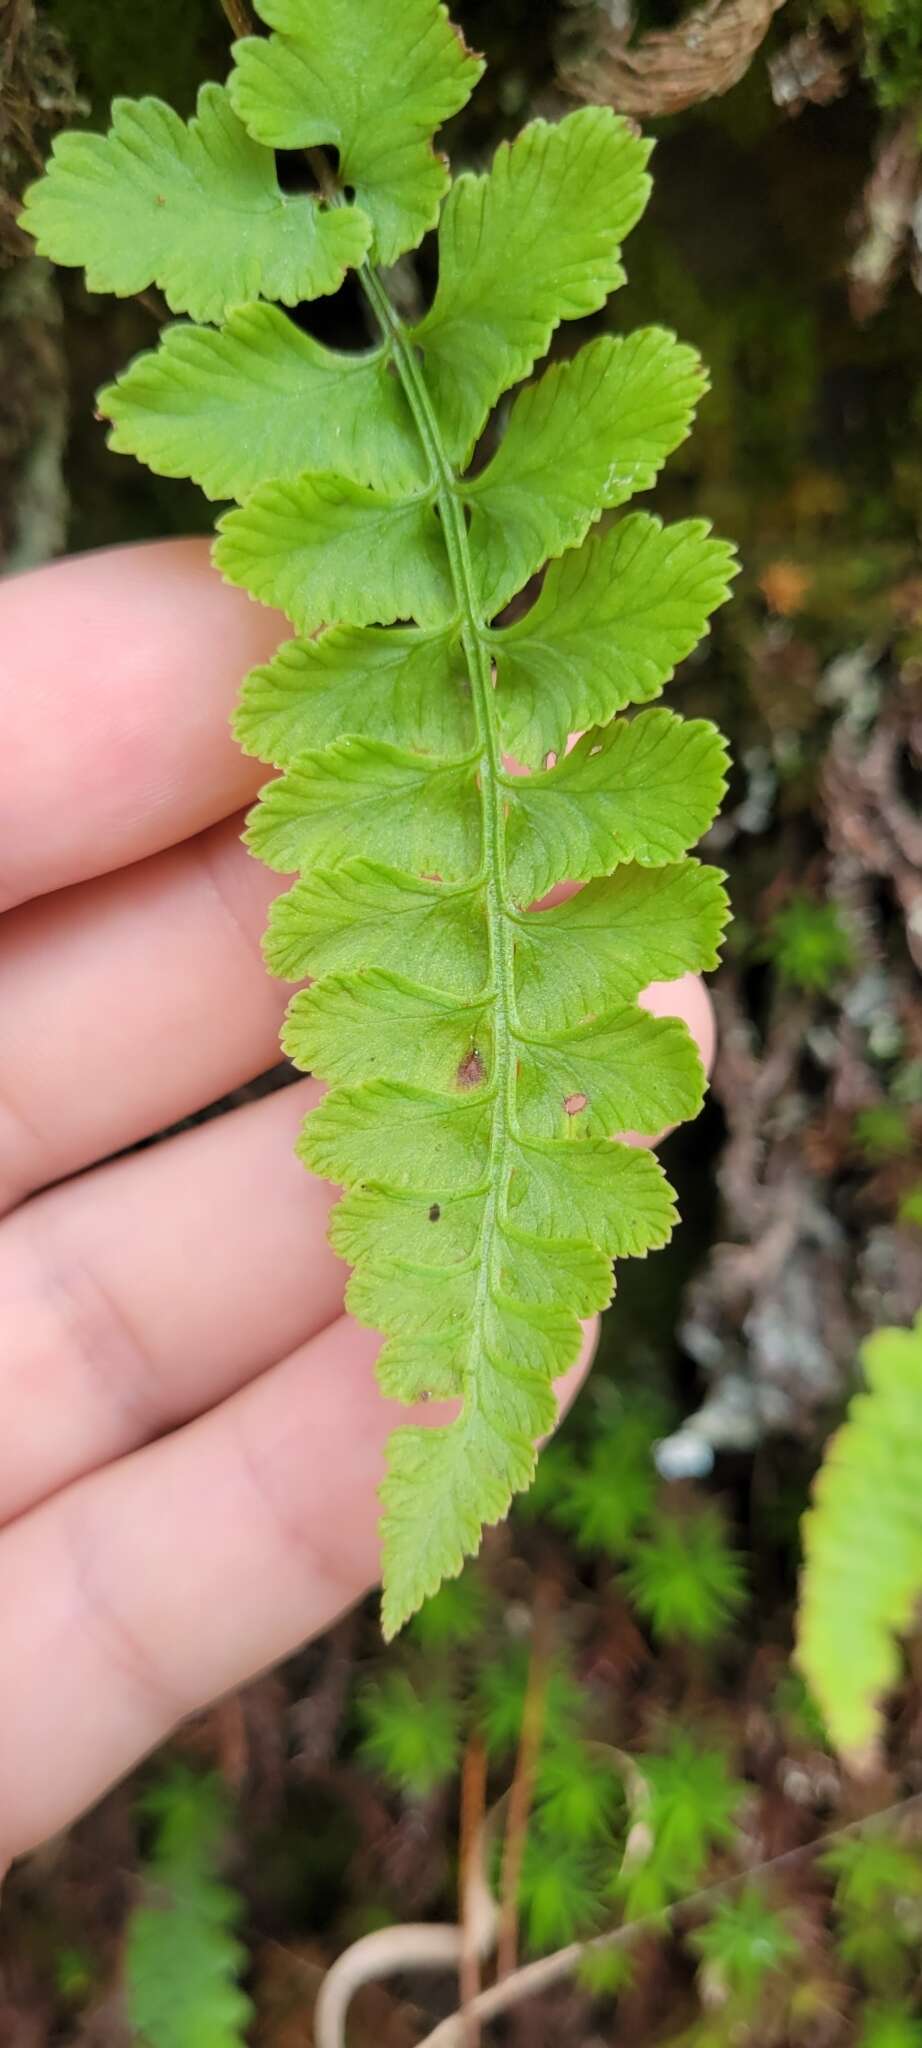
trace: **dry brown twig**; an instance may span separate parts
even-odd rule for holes
[[[364,1984],[401,1971],[436,1970],[459,1971],[474,1950],[481,1961],[490,1954],[495,1943],[499,1914],[488,1876],[493,1833],[503,1802],[488,1815],[470,1849],[468,1878],[466,1883],[464,1924],[411,1923],[380,1929],[354,1943],[339,1956],[323,1980],[313,2017],[314,2048],[344,2048],[347,2012],[354,1996]],[[481,1993],[457,2014],[459,2048],[472,2020],[476,2024]]]
[[[618,111],[642,118],[675,113],[706,99],[724,94],[743,77],[783,0],[707,0],[672,30],[651,33],[630,46],[631,25],[609,28],[589,58],[562,78],[563,89],[588,102],[606,98]]]
[[[235,35],[240,38],[253,34],[255,26],[244,0],[220,0],[221,7]]]
[[[459,1860],[459,1915],[461,1926],[461,1953],[459,1971],[459,1988],[462,2011],[465,2015],[465,2048],[479,2048],[480,2030],[476,2020],[468,2023],[466,2017],[481,1989],[481,1952],[478,1938],[479,1846],[483,1839],[486,1812],[487,1758],[483,1738],[476,1732],[467,1743],[462,1770]]]

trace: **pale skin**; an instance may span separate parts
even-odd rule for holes
[[[288,990],[267,978],[258,947],[269,901],[282,885],[240,846],[241,813],[266,775],[231,740],[227,721],[241,674],[286,637],[285,623],[219,583],[201,541],[172,541],[75,558],[0,586],[0,989],[0,1869],[68,1823],[185,1717],[293,1650],[375,1584],[377,1500],[384,1441],[398,1414],[374,1388],[375,1339],[342,1311],[346,1270],[324,1241],[332,1191],[309,1176],[291,1154],[298,1123],[319,1092],[310,1079],[144,1150],[111,1156],[202,1108],[272,1065]],[[713,1032],[705,990],[691,976],[648,993],[651,1008],[684,1016],[709,1059]],[[587,1326],[582,1357],[559,1390],[567,1401],[593,1354],[596,1326]]]

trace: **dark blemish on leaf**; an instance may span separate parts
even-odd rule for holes
[[[428,1219],[432,1222],[437,1222],[442,1214],[439,1203],[433,1203],[430,1207],[428,1213]]]
[[[588,1097],[581,1093],[573,1093],[565,1098],[564,1107],[567,1114],[571,1116],[578,1114],[586,1108],[588,1103]]]
[[[472,1047],[462,1059],[456,1073],[456,1082],[460,1089],[467,1090],[477,1087],[484,1079],[485,1069],[482,1057],[477,1047]]]
[[[166,203],[165,195],[160,194],[155,195],[155,203],[159,206],[164,206]]]

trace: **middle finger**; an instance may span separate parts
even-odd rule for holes
[[[307,1080],[37,1196],[0,1225],[0,1522],[9,1520],[60,1486],[192,1418],[325,1328],[341,1311],[347,1270],[327,1245],[325,1233],[333,1189],[306,1173],[292,1151],[300,1121],[321,1091]]]
[[[268,977],[258,949],[269,902],[284,884],[257,864],[241,845],[239,816],[120,872],[77,885],[7,914],[0,928],[0,983],[6,990],[0,1064],[0,1213],[23,1195],[86,1166],[198,1110],[272,1064],[288,990]]]

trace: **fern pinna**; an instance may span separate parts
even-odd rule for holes
[[[471,464],[497,400],[532,371],[560,322],[596,313],[623,278],[619,247],[648,198],[648,145],[607,108],[531,122],[484,175],[450,176],[430,137],[466,101],[483,67],[433,0],[259,0],[269,31],[236,42],[228,87],[205,85],[188,126],[158,100],[116,101],[110,135],[64,135],[22,216],[44,254],[86,268],[89,287],[129,294],[156,282],[174,312],[190,314],[100,396],[113,447],[240,505],[219,518],[214,560],[225,578],[288,614],[296,635],[245,680],[235,726],[242,747],[279,769],[249,819],[247,843],[272,869],[301,876],[275,905],[265,950],[273,973],[310,984],[292,999],[282,1041],[292,1060],[332,1084],[300,1139],[304,1162],[346,1190],[332,1221],[333,1245],[354,1266],[347,1305],[386,1338],[378,1363],[382,1389],[398,1400],[461,1398],[450,1426],[396,1430],[384,1490],[384,1627],[391,1634],[530,1482],[537,1440],[556,1416],[552,1382],[577,1354],[580,1320],[610,1300],[612,1259],[662,1246],[674,1223],[672,1192],[652,1155],[611,1139],[695,1115],[703,1093],[701,1067],[685,1027],[637,1006],[645,983],[714,965],[726,910],[720,875],[685,855],[711,821],[723,790],[725,750],[714,726],[660,709],[616,715],[655,697],[728,591],[732,551],[697,520],[664,527],[646,511],[589,531],[653,479],[686,432],[706,379],[696,355],[663,329],[597,337],[519,391],[485,460]],[[281,309],[335,290],[354,267],[378,338],[366,354],[347,355],[323,346]],[[408,327],[381,272],[438,224],[438,283],[429,311]],[[288,195],[278,184],[275,150],[306,151],[317,188]],[[565,880],[588,885],[548,908],[528,908]],[[549,563],[537,597],[503,615]]]

